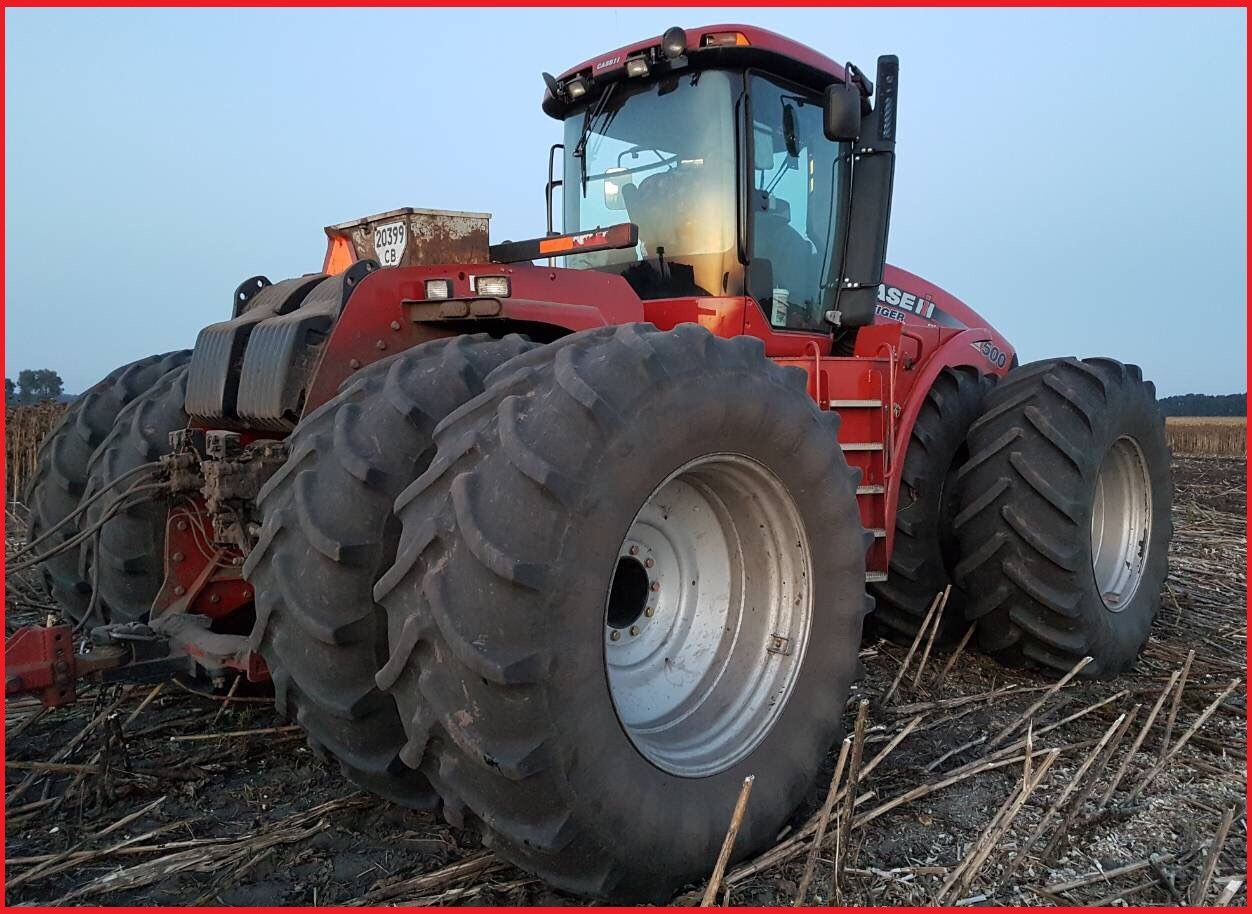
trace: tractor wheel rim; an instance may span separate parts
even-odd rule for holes
[[[1130,603],[1142,580],[1147,560],[1152,519],[1152,487],[1142,450],[1132,437],[1122,436],[1116,440],[1103,460],[1096,480],[1091,521],[1091,559],[1096,584],[1105,608],[1117,613]]]
[[[783,712],[803,661],[812,618],[812,568],[808,542],[797,506],[779,478],[759,462],[738,454],[715,454],[698,458],[677,469],[654,490],[637,514],[621,546],[605,609],[605,661],[610,692],[619,720],[636,749],[659,769],[681,777],[706,777],[729,768],[754,751]]]

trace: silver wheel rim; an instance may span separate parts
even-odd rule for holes
[[[619,720],[636,749],[658,768],[682,777],[705,777],[731,767],[755,749],[781,715],[802,664],[812,619],[811,562],[805,531],[794,501],[776,475],[759,463],[741,455],[714,454],[686,463],[656,488],[636,516],[622,544],[605,609],[605,661],[610,692]]]
[[[1151,483],[1141,449],[1133,438],[1122,436],[1116,440],[1103,460],[1096,480],[1091,521],[1091,558],[1096,583],[1105,606],[1113,612],[1120,611],[1131,601],[1142,579],[1147,557],[1152,520]]]

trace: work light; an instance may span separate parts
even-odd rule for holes
[[[428,299],[446,299],[451,297],[451,282],[446,279],[429,279],[425,281],[425,297]]]
[[[507,276],[482,276],[477,278],[475,288],[478,295],[496,297],[508,297],[510,293],[510,284]]]

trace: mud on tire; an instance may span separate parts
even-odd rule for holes
[[[804,374],[772,364],[754,338],[720,339],[691,324],[663,333],[646,324],[580,332],[512,360],[491,375],[486,391],[440,423],[435,461],[395,502],[403,527],[396,562],[379,581],[374,594],[387,610],[392,653],[377,682],[396,698],[408,738],[401,758],[424,773],[438,792],[449,822],[476,821],[494,852],[566,890],[609,899],[665,901],[684,883],[708,876],[745,774],[758,775],[736,849],[739,858],[768,845],[809,788],[840,727],[869,601],[863,586],[867,535],[860,524],[851,471],[836,443],[837,415],[821,413],[805,392]],[[789,690],[756,747],[703,777],[676,776],[645,757],[619,717],[606,671],[608,595],[625,537],[645,501],[678,469],[707,456],[740,456],[770,470],[794,503],[811,559],[811,626]],[[776,659],[763,648],[756,662],[762,668]]]
[[[170,371],[186,363],[191,352],[184,350],[144,358],[118,368],[73,401],[40,447],[35,472],[27,488],[26,503],[29,508],[27,537],[33,540],[71,514],[79,504],[87,483],[88,465],[93,454],[112,429],[121,410]],[[90,596],[78,571],[78,550],[72,548],[43,562],[41,569],[50,592],[58,604],[75,620],[81,620],[88,607]],[[50,536],[38,549],[44,552],[72,537],[80,528],[76,521],[71,521]]]
[[[940,629],[949,634],[960,631],[964,625],[965,593],[951,576],[957,562],[957,543],[951,524],[957,510],[957,474],[967,458],[966,433],[981,413],[992,380],[970,365],[945,368],[937,377],[925,399],[913,429],[904,461],[888,580],[869,586],[877,604],[871,620],[891,635],[911,641],[922,624],[937,593],[953,583]]]
[[[482,391],[484,377],[496,366],[533,346],[518,335],[498,340],[483,334],[429,342],[374,364],[350,378],[336,397],[303,419],[291,437],[289,460],[266,484],[257,500],[263,521],[258,543],[243,568],[256,593],[257,617],[250,644],[263,655],[273,678],[279,710],[301,722],[315,751],[334,757],[352,782],[406,806],[429,809],[436,802],[424,778],[402,764],[396,754],[405,739],[393,699],[376,688],[374,677],[387,656],[385,619],[372,598],[373,584],[394,559],[399,523],[392,515],[392,503],[403,487],[426,468],[434,452],[433,431],[440,418]]]
[[[962,507],[954,522],[962,554],[956,577],[971,595],[967,614],[977,621],[981,647],[1009,664],[1033,663],[1058,672],[1067,671],[1086,655],[1094,658],[1082,675],[1111,678],[1127,668],[1146,644],[1166,573],[1167,550],[1172,533],[1170,457],[1152,383],[1143,381],[1139,367],[1101,358],[1065,358],[1027,364],[1010,372],[988,397],[986,411],[969,432],[970,461],[962,468]]]
[[[85,510],[81,523],[83,530],[103,519],[117,504],[121,509],[104,523],[98,535],[81,543],[78,561],[79,589],[90,593],[93,579],[98,590],[98,602],[93,614],[108,622],[144,621],[164,580],[164,547],[168,502],[159,489],[148,489],[124,496],[132,486],[156,485],[152,477],[140,473]],[[169,433],[186,427],[188,418],[183,408],[188,368],[183,364],[170,371],[119,413],[115,424],[90,461],[83,498],[87,499],[117,478],[169,452]]]

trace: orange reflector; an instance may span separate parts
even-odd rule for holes
[[[350,242],[346,236],[331,236],[328,240],[328,246],[323,265],[322,272],[328,275],[336,275],[343,272],[355,262],[356,258]]]
[[[607,245],[619,244],[624,245],[632,244],[629,224],[624,224],[604,229],[598,229],[590,232],[540,239],[538,247],[540,255],[555,256],[589,248],[602,249]]]
[[[702,36],[702,45],[706,47],[748,46],[750,43],[744,34],[740,32],[723,32],[721,33],[707,33]]]

